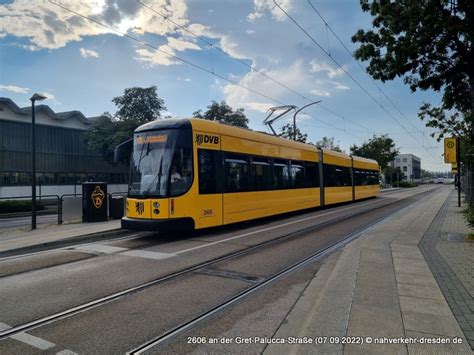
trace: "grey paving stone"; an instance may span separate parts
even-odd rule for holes
[[[394,309],[379,308],[371,306],[370,307],[353,304],[351,311],[350,316],[347,334],[350,336],[403,336],[404,334],[402,318],[399,309],[393,310]]]
[[[390,344],[392,345],[386,344],[365,344],[361,346],[351,344],[344,347],[344,354],[353,355],[357,355],[372,354],[376,355],[381,354],[386,354],[401,355],[408,354],[408,351],[406,345],[394,344],[396,345]],[[313,353],[318,354],[320,353],[317,350]]]
[[[435,287],[438,285],[435,279],[432,275],[426,276],[402,273],[398,272],[400,273],[396,273],[396,279],[398,283],[402,283],[416,285],[424,285],[428,286]]]
[[[402,296],[416,297],[421,298],[433,299],[438,300],[444,300],[444,297],[438,287],[434,288],[434,287],[420,285],[416,285],[402,284],[397,284],[398,288],[398,294]]]
[[[436,334],[446,336],[462,336],[462,332],[456,320],[451,316],[443,316],[424,313],[407,311],[402,311],[403,323],[406,331],[413,331],[432,334]]]
[[[372,249],[365,248],[361,250],[361,255],[360,257],[361,263],[369,262],[372,263],[376,263],[385,265],[392,266],[392,256],[390,250]]]
[[[464,338],[462,344],[407,344],[409,354],[424,354],[428,355],[437,354],[472,354],[471,349]],[[435,334],[431,334],[408,331],[406,333],[406,337],[417,338],[440,338],[440,336]]]
[[[474,243],[453,242],[447,241],[447,235],[455,233],[467,233],[469,229],[464,220],[461,210],[457,205],[457,201],[454,194],[451,194],[432,225],[420,243],[420,249],[423,255],[426,259],[449,305],[452,309],[461,328],[465,332],[469,331],[468,328],[474,326],[474,320],[465,318],[467,314],[470,318],[473,314],[473,310],[471,306],[474,294],[474,268],[472,267],[474,260]],[[474,351],[474,340],[470,340],[470,346]]]
[[[438,300],[424,299],[412,297],[400,296],[400,305],[402,312],[410,312],[425,313],[435,315],[443,315],[448,316],[452,314],[447,304],[444,300]]]
[[[395,273],[404,273],[418,275],[427,275],[431,276],[432,274],[431,270],[430,270],[425,261],[410,259],[394,258],[393,260],[395,268]]]

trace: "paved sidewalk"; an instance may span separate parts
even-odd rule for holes
[[[453,191],[439,215],[438,224],[435,228],[434,233],[427,234],[420,245],[423,253],[448,303],[471,346],[474,350],[474,242],[466,240],[465,236],[473,230],[468,226],[463,214],[466,205],[462,204],[462,208],[458,208],[457,193]]]
[[[45,249],[49,246],[64,244],[81,240],[87,241],[90,235],[99,233],[98,238],[102,235],[116,233],[123,233],[120,229],[120,220],[111,220],[105,222],[83,223],[74,223],[57,225],[57,224],[44,225],[38,226],[38,229],[32,230],[28,227],[12,229],[0,229],[0,256],[7,256],[19,249],[25,251],[29,250],[33,251]]]
[[[265,352],[269,354],[296,353],[333,353],[362,354],[373,353],[406,354],[428,354],[439,353],[472,354],[471,348],[418,246],[424,236],[431,232],[442,216],[440,210],[452,191],[447,188],[417,202],[366,231],[362,237],[346,246],[342,253],[331,256],[317,274],[274,335],[275,338],[298,337],[323,337],[324,344],[298,345],[269,345]],[[342,344],[344,336],[357,337],[353,340],[361,340],[363,344]],[[450,341],[452,344],[426,344],[432,341]],[[447,225],[441,220],[441,225],[451,228],[449,221],[453,214],[450,210]],[[411,340],[409,344],[401,342]],[[330,343],[338,340],[339,344]]]

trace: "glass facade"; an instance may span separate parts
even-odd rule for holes
[[[89,151],[83,137],[84,130],[36,124],[36,161],[37,183],[43,185],[68,185],[79,184],[84,181],[102,181],[114,184],[126,184],[128,180],[128,167],[122,165],[113,166],[103,161],[98,152]],[[5,120],[0,120],[0,186],[30,185],[31,181],[31,124],[27,123]]]

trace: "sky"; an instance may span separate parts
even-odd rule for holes
[[[360,145],[375,135],[388,134],[395,142],[401,153],[411,153],[421,158],[423,170],[444,171],[450,168],[442,159],[443,145],[430,136],[433,130],[425,127],[416,114],[424,101],[439,106],[440,94],[430,91],[412,93],[400,78],[386,83],[372,80],[363,69],[368,63],[357,63],[331,31],[335,32],[352,54],[357,47],[350,39],[357,29],[371,29],[371,15],[362,12],[358,1],[340,0],[275,0],[278,6],[271,0],[38,0],[0,1],[0,96],[10,98],[21,107],[30,105],[29,97],[36,92],[45,94],[49,98],[42,102],[57,112],[77,110],[90,117],[117,110],[111,99],[122,94],[125,88],[157,86],[158,96],[164,100],[167,110],[161,114],[176,117],[191,117],[193,112],[205,109],[213,101],[225,101],[235,109],[244,108],[253,130],[269,131],[263,123],[269,107],[284,105],[303,106],[315,101],[322,101],[305,109],[298,115],[297,125],[313,143],[325,136],[333,138],[349,154],[351,145]],[[292,120],[292,114],[274,124],[277,129]],[[307,32],[310,39],[290,18]],[[318,16],[311,4],[324,19]]]

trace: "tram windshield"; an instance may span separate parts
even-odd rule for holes
[[[190,132],[183,130],[178,130],[161,130],[144,132],[135,134],[131,171],[131,177],[129,189],[129,196],[134,197],[160,197],[177,196],[187,191],[192,183],[192,160],[191,137]]]

